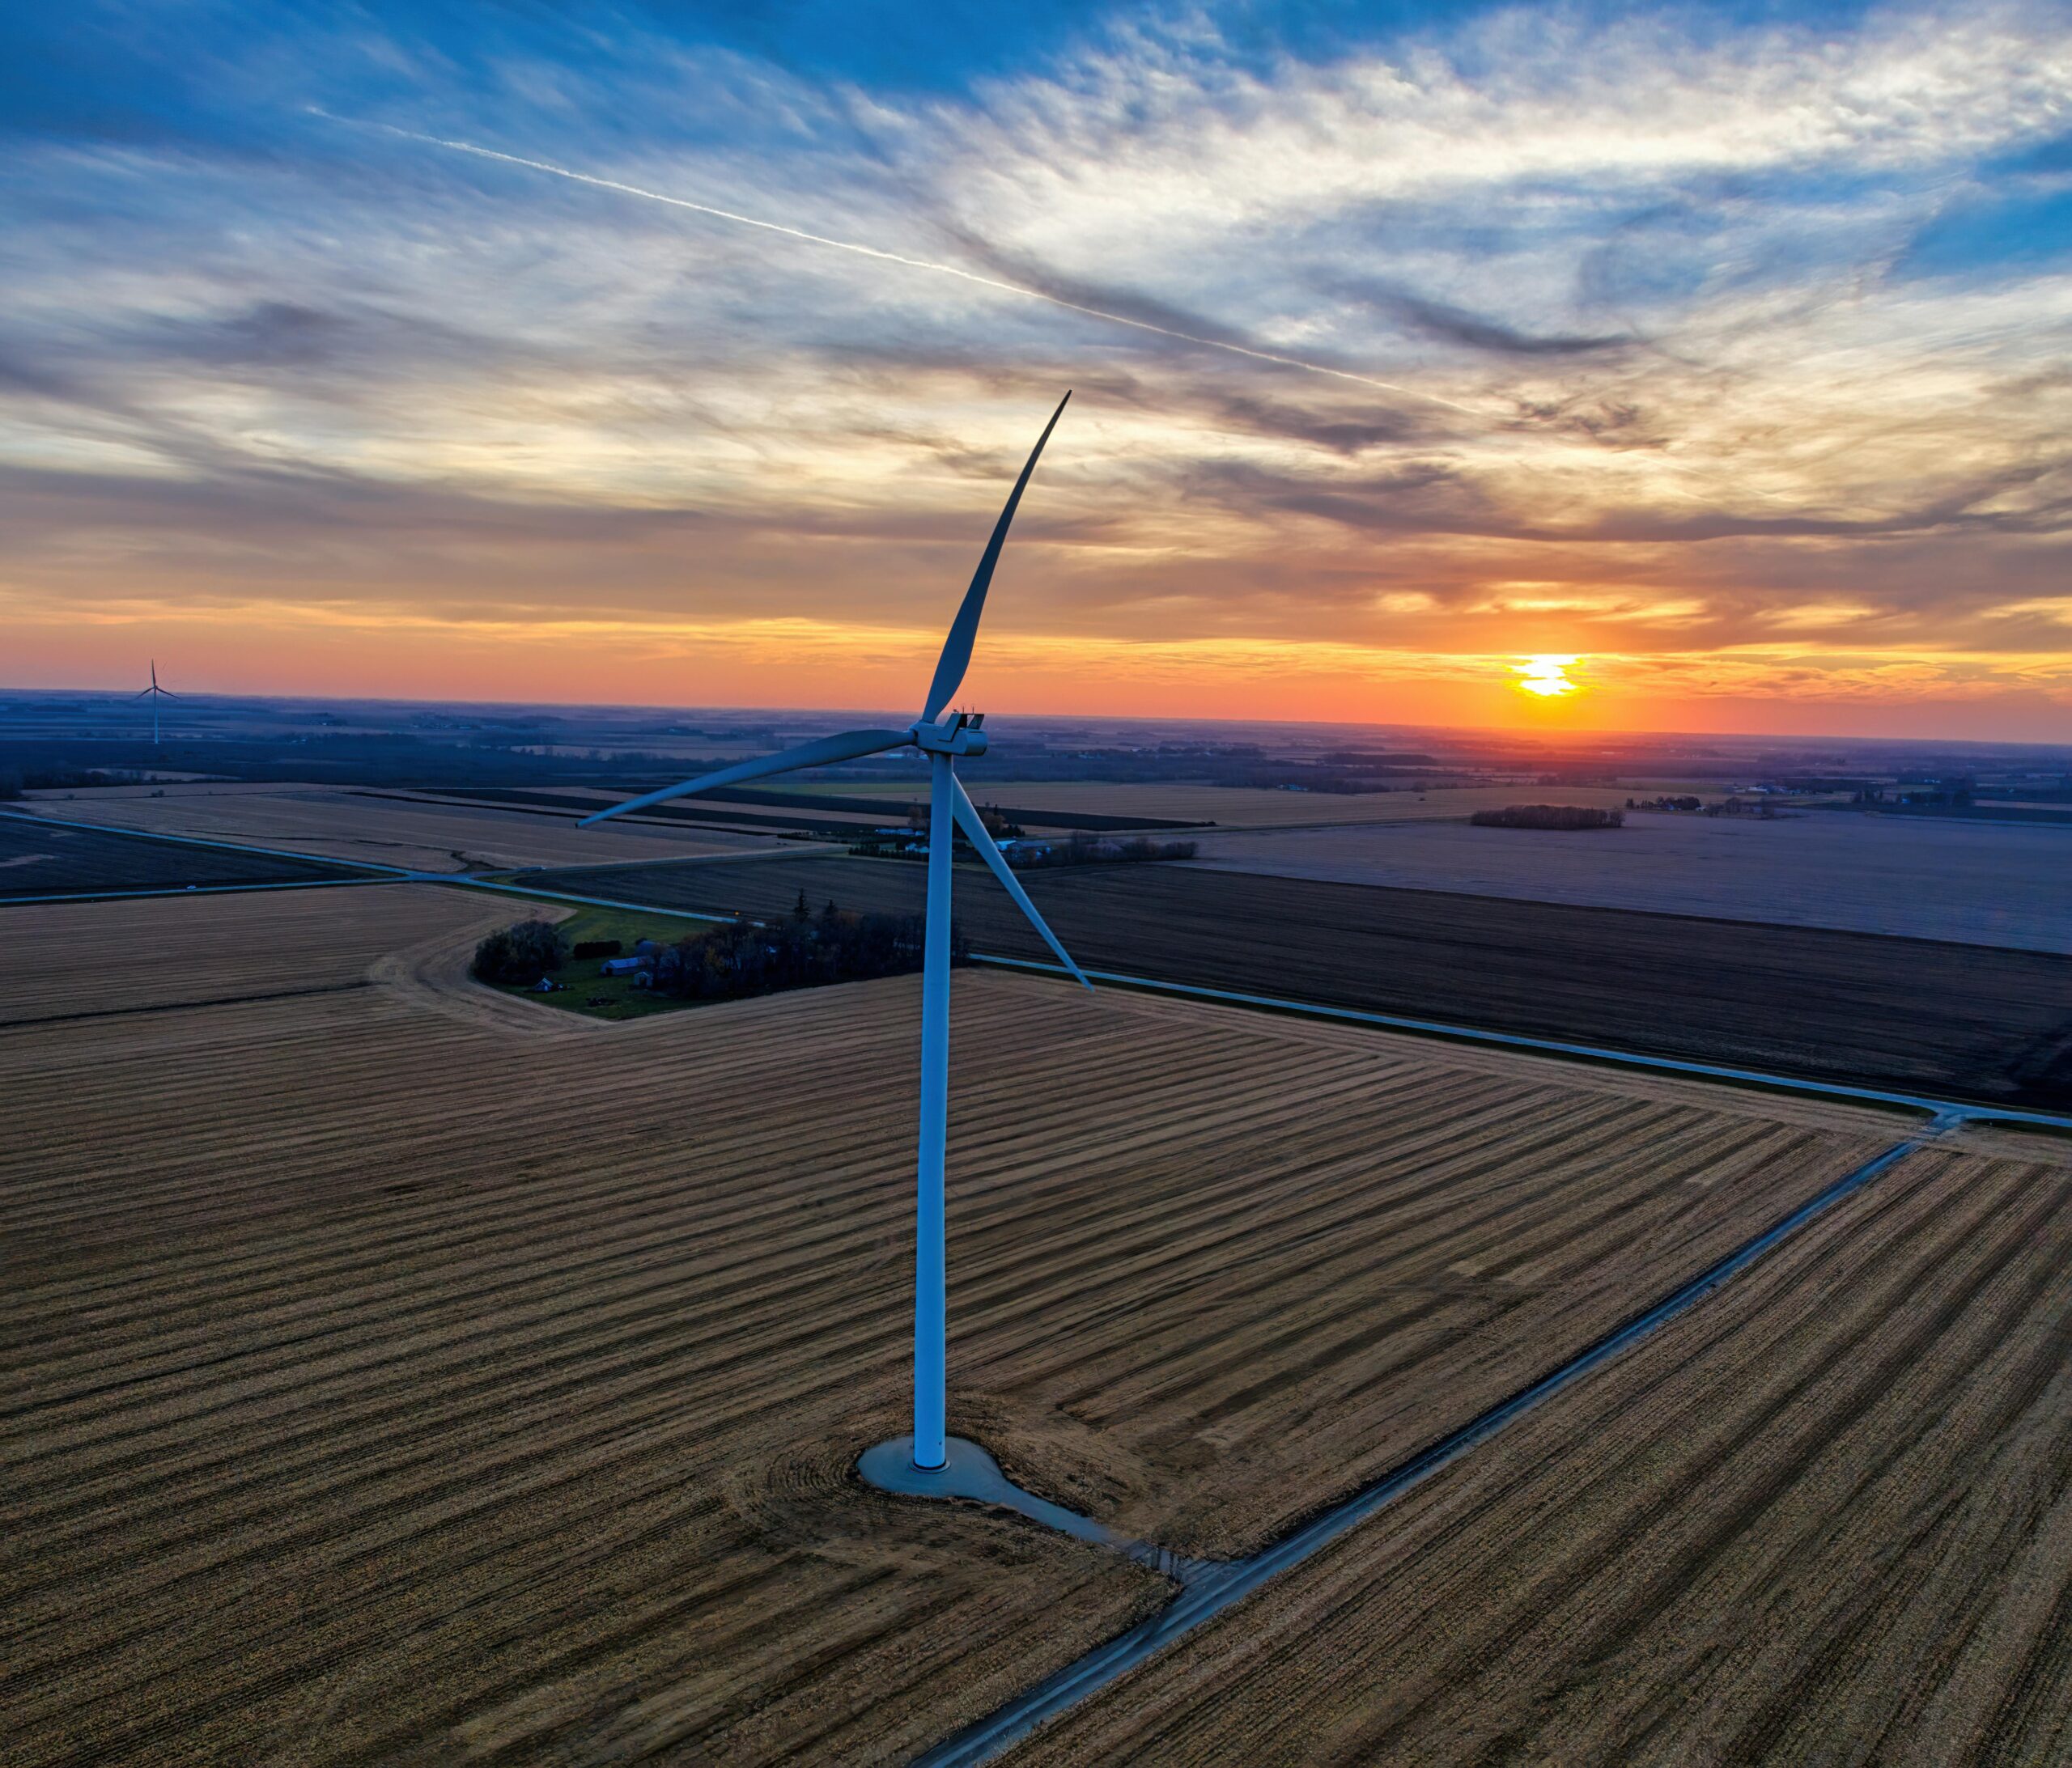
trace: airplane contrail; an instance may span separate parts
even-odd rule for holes
[[[1111,323],[1272,364],[1349,382],[1433,403],[1474,417],[1484,415],[1470,407],[1417,388],[1289,356],[1190,333],[1081,303],[1029,286],[981,274],[953,265],[915,257],[830,236],[540,160],[382,123],[359,123],[408,140],[544,173],[597,189],[652,201],[878,261],[953,278],[996,290],[1031,299]],[[355,123],[312,105],[312,112],[335,121]]]

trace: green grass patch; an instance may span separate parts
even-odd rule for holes
[[[544,1006],[609,1021],[622,1021],[706,1004],[696,1000],[675,998],[635,985],[633,977],[605,977],[598,973],[601,959],[571,957],[551,978],[562,986],[546,994],[520,986],[499,986],[498,991]],[[628,956],[639,939],[647,938],[666,945],[712,924],[709,920],[691,920],[664,912],[584,907],[559,925],[571,946],[579,941],[618,939]]]

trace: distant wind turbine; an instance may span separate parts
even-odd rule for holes
[[[151,686],[132,697],[133,701],[149,698],[151,702],[153,723],[152,743],[155,748],[159,744],[159,702],[165,698],[176,698],[182,697],[159,686],[155,672],[155,658],[151,664]]]
[[[949,1077],[953,825],[960,829],[1064,967],[1089,990],[1093,986],[1049,929],[1021,885],[953,770],[954,758],[984,753],[983,714],[946,711],[968,668],[988,587],[1017,507],[1070,395],[1068,392],[1045,427],[1005,504],[946,638],[920,717],[908,729],[864,729],[822,738],[664,788],[580,820],[580,828],[670,800],[750,780],[913,746],[928,756],[931,765],[931,807],[928,857],[917,1192],[916,1281],[911,1460],[923,1473],[945,1470],[946,1262],[945,1215],[945,1159]]]

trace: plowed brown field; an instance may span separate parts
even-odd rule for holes
[[[1828,1080],[2054,1111],[2072,1111],[2072,957],[1833,931],[1230,873],[1157,863],[1086,866],[1026,873],[1028,893],[1073,956],[1089,969]],[[926,886],[921,864],[831,855],[750,859],[738,863],[555,871],[535,880],[544,888],[693,909],[781,914],[798,894],[858,909],[918,912]],[[1049,956],[1008,899],[981,867],[958,867],[955,913],[979,952],[1041,960]]]
[[[2072,1166],[1930,1149],[1913,1156],[1682,1320],[1033,1740],[1010,1760],[1035,1763],[1876,1762],[2045,1764],[2072,1757]]]
[[[490,1760],[894,1758],[949,1732],[1158,1603],[1163,1585],[1136,1564],[1008,1519],[877,1497],[847,1476],[857,1447],[901,1428],[909,1329],[913,979],[799,994],[567,1034],[567,1017],[515,1000],[458,1018],[416,962],[375,952],[465,945],[503,906],[426,887],[173,903],[124,977],[168,1010],[0,1028],[8,1133],[0,1157],[0,1520],[5,1704],[11,1760],[330,1763],[478,1755]],[[960,977],[953,1164],[953,1416],[1033,1485],[1167,1545],[1246,1547],[1497,1397],[1892,1138],[1884,1119],[1489,1057],[1451,1057],[1382,1036],[977,973]],[[307,918],[334,912],[329,975],[367,986],[180,1009],[324,939]],[[11,915],[99,973],[83,909]]]
[[[1679,914],[2072,953],[2072,829],[1831,811],[1773,819],[1637,812],[1617,832],[1550,832],[1470,827],[1465,822],[1210,833],[1199,839],[1197,865],[1293,878]]]

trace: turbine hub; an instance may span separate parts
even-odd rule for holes
[[[910,740],[924,753],[939,753],[954,757],[969,757],[985,753],[988,743],[982,727],[984,714],[953,713],[937,724],[919,723],[914,727]]]

